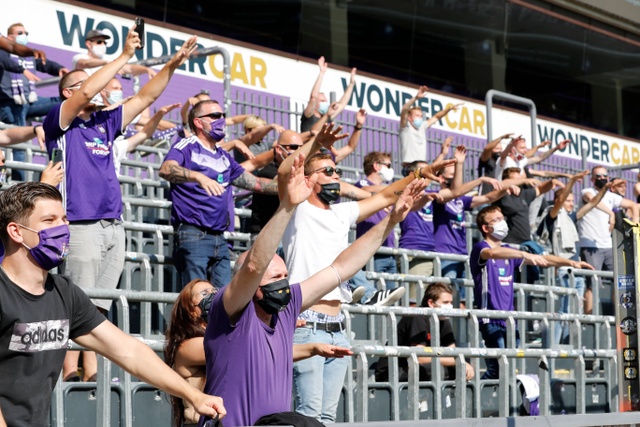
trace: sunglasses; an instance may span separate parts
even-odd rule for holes
[[[82,85],[85,81],[86,80],[81,80],[71,85],[66,87],[68,89],[77,89],[82,86]]]
[[[300,148],[302,146],[300,145],[294,144],[291,144],[287,145],[281,145],[281,147],[286,148],[288,150],[294,151]]]
[[[607,178],[608,176],[608,174],[595,174],[595,177],[598,178]]]
[[[96,40],[91,40],[92,43],[100,45],[101,44],[106,44],[106,40],[104,39],[94,39]]]
[[[202,118],[207,117],[214,120],[217,120],[221,118],[225,118],[225,113],[221,112],[213,112],[205,115],[199,116],[198,117],[198,118]]]
[[[329,166],[325,166],[327,167],[320,168],[313,171],[315,173],[320,171],[326,175],[324,176],[331,177],[332,177],[335,172],[339,177],[341,177],[343,173],[342,169]]]
[[[377,162],[380,165],[387,166],[385,167],[389,168],[391,167],[391,163]]]

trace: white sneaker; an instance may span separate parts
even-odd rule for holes
[[[391,290],[377,291],[370,300],[364,304],[370,305],[385,306],[390,306],[394,305],[397,301],[401,299],[405,292],[405,287],[401,287]]]
[[[351,304],[358,304],[366,292],[365,287],[361,286],[358,287],[352,291],[352,299]]]

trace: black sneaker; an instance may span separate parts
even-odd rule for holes
[[[405,292],[405,287],[401,287],[391,290],[377,291],[371,298],[370,300],[365,303],[366,305],[389,306],[394,304],[401,299]]]

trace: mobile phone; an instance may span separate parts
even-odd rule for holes
[[[52,152],[51,159],[54,164],[58,163],[63,161],[63,152],[62,150],[58,148],[54,148]]]
[[[140,49],[144,48],[145,44],[145,23],[143,18],[138,18],[135,19],[135,22],[136,26],[135,30],[138,34],[140,39]]]

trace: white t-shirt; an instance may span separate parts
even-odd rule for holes
[[[306,201],[298,206],[284,233],[282,241],[290,283],[298,283],[309,278],[316,273],[329,266],[348,245],[348,240],[350,229],[356,222],[359,215],[359,207],[357,202],[347,202],[330,205],[330,209],[323,209],[316,207]],[[321,299],[331,301],[339,300],[345,302],[351,302],[351,293],[347,282],[343,282],[339,287],[333,290]]]
[[[580,247],[585,248],[590,248],[607,249],[612,248],[612,238],[609,229],[609,215],[596,207],[594,207],[578,221],[578,231],[580,238]],[[620,207],[623,197],[608,190],[600,202],[612,210]],[[588,193],[595,197],[599,191],[592,187],[582,190],[582,196]]]
[[[414,161],[427,161],[427,143],[426,130],[429,128],[426,119],[417,130],[411,123],[407,122],[406,126],[400,130],[399,136],[401,152],[401,163],[410,163]]]
[[[127,157],[127,153],[128,139],[125,138],[124,135],[121,135],[115,139],[113,143],[112,150],[113,157],[114,161],[115,170],[117,175],[121,175],[120,170],[121,162]]]
[[[92,59],[92,57],[86,52],[82,53],[79,53],[73,56],[72,60],[73,68],[77,70],[77,65],[78,61],[85,59]],[[101,68],[100,65],[99,67],[87,68],[83,68],[83,72],[84,71],[90,76],[94,73],[99,69]]]
[[[505,169],[512,168],[519,168],[521,173],[524,174],[525,172],[525,167],[528,163],[528,158],[524,157],[519,161],[517,161],[511,157],[507,156],[504,163],[504,167],[501,166],[501,160],[496,161],[495,174],[495,179],[502,181],[502,174]]]

